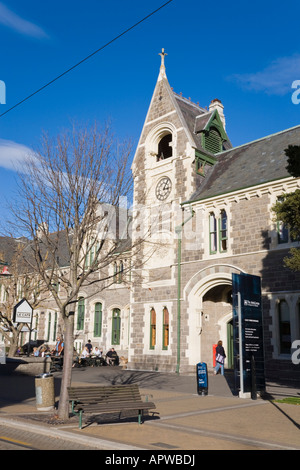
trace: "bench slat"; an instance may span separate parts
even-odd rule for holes
[[[144,402],[141,397],[138,386],[137,384],[126,384],[124,385],[102,386],[84,386],[76,387],[72,386],[68,388],[69,400],[72,401],[72,412],[79,415],[79,426],[81,429],[81,418],[82,412],[103,414],[104,413],[117,412],[121,413],[123,411],[134,410],[138,412],[140,422],[143,411],[157,408],[153,402]]]

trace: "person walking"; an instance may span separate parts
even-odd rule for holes
[[[224,375],[224,364],[226,356],[224,348],[220,339],[217,344],[216,351],[216,364],[214,373],[217,374],[220,368],[221,368],[221,375]]]

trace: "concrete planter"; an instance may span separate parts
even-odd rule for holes
[[[38,357],[25,357],[6,358],[6,364],[0,364],[0,375],[22,374],[26,375],[35,376],[41,374],[50,372],[51,363],[51,359],[47,357],[46,358]]]

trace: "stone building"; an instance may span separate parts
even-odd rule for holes
[[[138,270],[133,262],[130,284],[122,282],[122,265],[111,267],[117,275],[115,284],[100,293],[96,290],[80,293],[75,320],[76,347],[78,351],[88,339],[105,350],[113,345],[119,353],[128,356],[128,368],[176,372],[195,372],[195,364],[201,361],[206,362],[210,370],[213,365],[213,345],[221,338],[227,354],[225,367],[233,368],[232,273],[246,273],[261,276],[262,285],[265,368],[267,377],[282,374],[292,378],[299,378],[299,367],[291,361],[291,350],[293,342],[300,339],[300,276],[284,267],[283,260],[291,246],[299,246],[290,239],[287,228],[275,222],[271,207],[283,193],[293,191],[300,186],[300,179],[291,177],[287,172],[285,150],[290,143],[300,145],[300,125],[234,148],[227,133],[223,104],[219,99],[213,99],[208,109],[201,107],[173,91],[168,82],[165,66],[165,54],[162,50],[160,71],[132,164],[134,192],[132,241],[140,236],[142,229],[150,233],[149,245],[143,248],[143,265]],[[53,342],[61,327],[54,306],[50,304],[48,309],[38,309],[35,316],[40,337]]]
[[[300,180],[287,174],[285,150],[289,144],[300,144],[300,126],[233,148],[226,130],[223,104],[217,99],[212,100],[208,110],[173,92],[168,82],[164,62],[165,54],[162,50],[161,68],[141,134],[132,166],[135,179],[135,202],[145,201],[144,214],[150,224],[153,240],[158,240],[157,250],[145,265],[143,285],[133,285],[131,293],[131,321],[129,359],[132,367],[173,371],[177,370],[194,372],[196,362],[205,361],[211,369],[213,365],[213,345],[221,338],[227,352],[226,367],[233,368],[232,309],[232,273],[246,273],[260,276],[262,281],[265,363],[267,375],[278,374],[279,369],[288,375],[299,373],[297,366],[291,362],[291,344],[300,338],[299,275],[291,272],[283,266],[283,258],[294,244],[289,238],[288,230],[273,221],[272,207],[279,196],[300,186]]]

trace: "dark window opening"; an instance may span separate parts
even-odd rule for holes
[[[157,161],[164,160],[164,159],[172,157],[172,146],[170,145],[172,142],[172,134],[167,134],[161,139],[158,145],[158,148]]]

